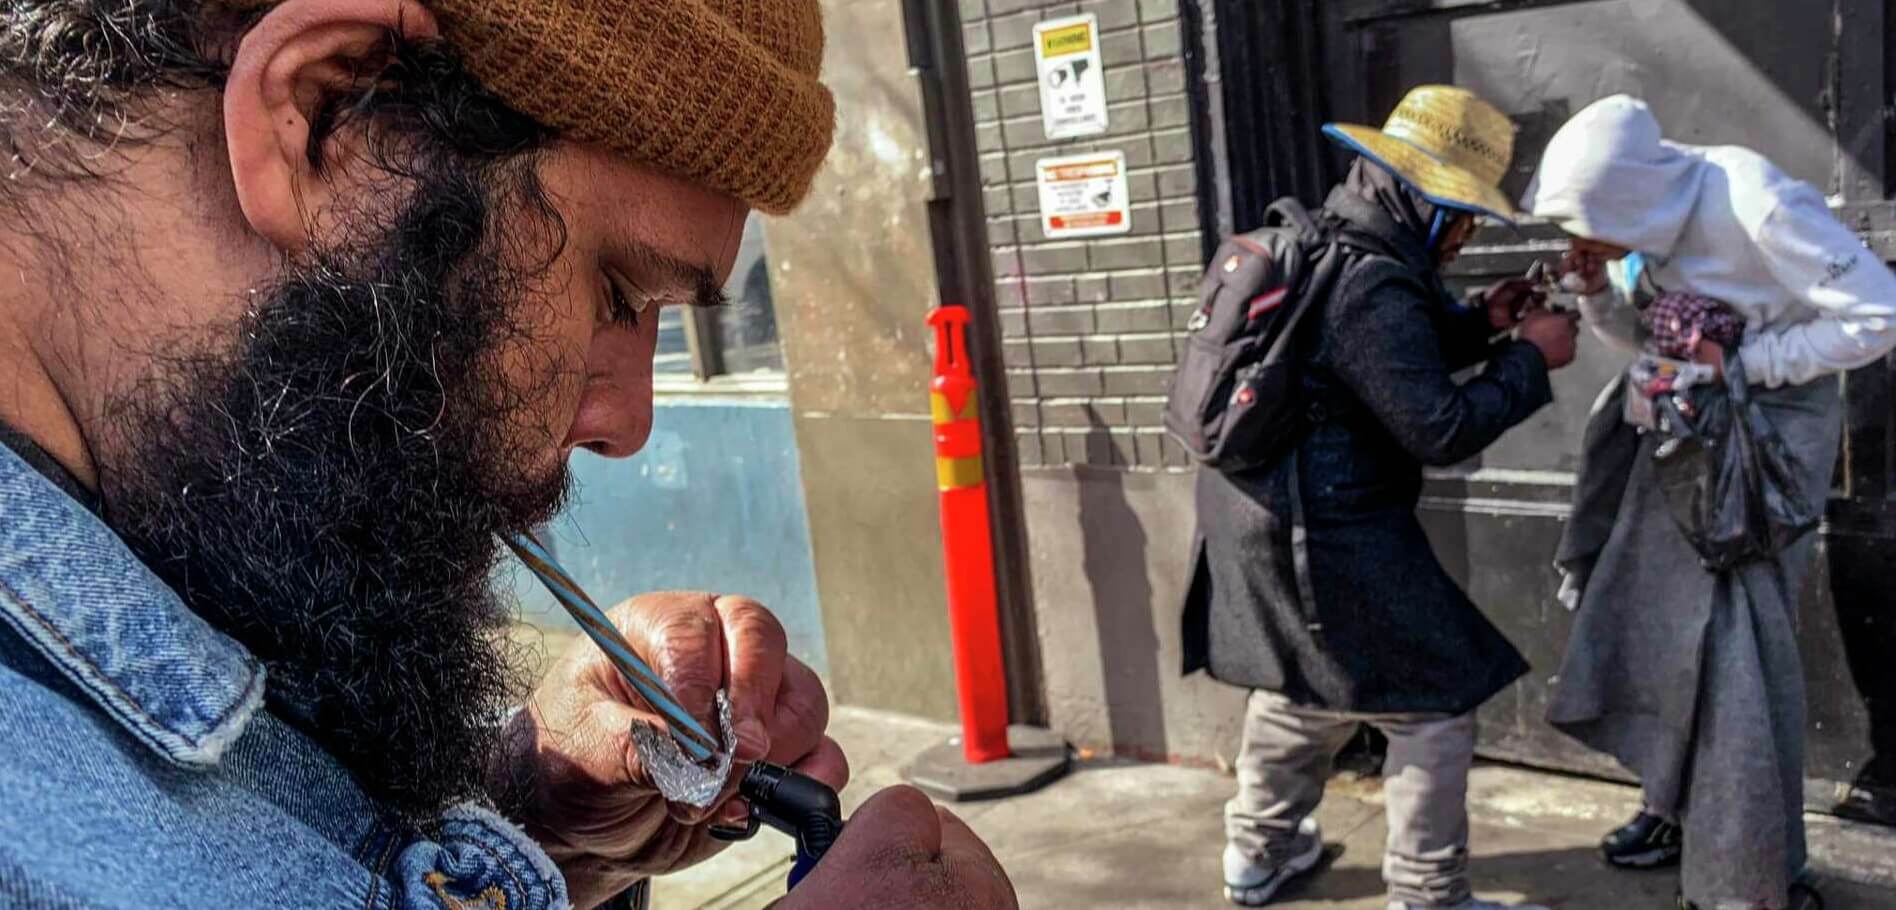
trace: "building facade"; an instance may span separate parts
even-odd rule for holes
[[[608,504],[618,521],[706,504],[715,519],[660,526],[669,544],[718,558],[684,560],[647,548],[623,572],[733,591],[719,564],[759,570],[807,658],[822,662],[837,701],[949,719],[955,713],[929,424],[927,310],[945,301],[972,309],[1013,714],[1096,751],[1215,764],[1235,753],[1243,693],[1180,672],[1179,619],[1193,526],[1191,465],[1159,420],[1204,261],[1220,237],[1258,224],[1269,201],[1291,194],[1314,206],[1347,163],[1317,132],[1329,120],[1377,124],[1413,84],[1459,83],[1491,99],[1520,124],[1510,192],[1522,190],[1546,138],[1572,111],[1616,91],[1644,96],[1677,140],[1750,145],[1824,191],[1874,250],[1896,259],[1889,110],[1896,76],[1881,0],[1666,0],[831,0],[826,75],[838,98],[837,147],[803,210],[762,224],[757,242],[781,369],[734,327],[736,354],[708,361],[695,346],[727,329],[695,324],[679,357],[694,370],[662,400],[660,431],[676,412],[677,445],[595,479],[625,493]],[[1622,364],[1588,338],[1576,365],[1556,375],[1557,402],[1470,463],[1430,474],[1422,510],[1439,557],[1533,662],[1534,672],[1483,710],[1482,749],[1490,756],[1553,768],[1614,775],[1608,761],[1571,745],[1541,722],[1547,687],[1570,628],[1549,563],[1566,514],[1581,427],[1594,394]],[[1810,802],[1821,809],[1879,753],[1896,762],[1896,595],[1896,419],[1889,361],[1847,377],[1848,425],[1818,567],[1804,595],[1801,636],[1810,686]],[[1052,139],[1043,116],[1043,85],[1089,78],[1075,67],[1051,76],[1035,27],[1085,17],[1103,130]],[[1042,163],[1107,157],[1123,170],[1125,199],[1080,199],[1122,211],[1103,236],[1048,236]],[[1473,285],[1516,274],[1562,247],[1552,230],[1529,224],[1520,233],[1484,232],[1457,266],[1456,279]],[[744,444],[760,446],[762,462],[725,469]],[[742,491],[708,495],[700,476]]]
[[[1749,145],[1822,190],[1885,260],[1896,256],[1887,105],[1896,84],[1882,2],[1839,0],[1816,15],[1806,3],[1733,0],[1171,0],[961,0],[957,10],[973,135],[936,140],[974,146],[991,291],[976,312],[993,323],[1005,389],[1017,484],[1029,595],[1009,608],[1027,614],[1038,652],[1016,664],[1039,681],[1036,719],[1086,746],[1134,755],[1216,761],[1234,748],[1240,694],[1179,673],[1178,620],[1192,529],[1191,467],[1159,425],[1163,398],[1203,264],[1217,237],[1259,224],[1270,200],[1291,194],[1314,206],[1348,163],[1317,132],[1324,121],[1378,124],[1410,86],[1435,82],[1463,85],[1494,101],[1520,125],[1509,192],[1523,191],[1546,139],[1573,112],[1599,97],[1624,91],[1648,99],[1674,139]],[[1594,394],[1623,363],[1589,339],[1577,365],[1556,375],[1557,402],[1470,463],[1430,474],[1423,510],[1438,555],[1535,664],[1536,671],[1482,712],[1483,751],[1492,756],[1569,770],[1616,774],[1609,761],[1571,745],[1542,722],[1544,702],[1571,620],[1555,601],[1551,556],[1567,511],[1581,428]],[[1811,803],[1823,807],[1879,753],[1896,759],[1896,680],[1880,657],[1896,646],[1885,579],[1896,565],[1896,462],[1888,361],[1849,375],[1847,436],[1815,576],[1804,594],[1802,635],[1810,683]],[[1108,124],[1096,135],[1050,140],[1043,128],[1043,75],[1035,60],[1036,24],[1087,14],[1095,21]],[[1048,158],[1117,152],[1124,157],[1131,225],[1124,234],[1073,240],[1047,236],[1036,164]],[[1545,225],[1484,233],[1456,267],[1456,280],[1474,285],[1521,273],[1532,260],[1556,255],[1563,241]]]

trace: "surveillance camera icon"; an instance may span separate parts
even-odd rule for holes
[[[1047,80],[1050,87],[1056,89],[1060,89],[1070,82],[1078,82],[1086,70],[1090,68],[1090,61],[1086,59],[1080,59],[1047,72]]]

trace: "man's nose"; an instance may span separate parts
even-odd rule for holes
[[[649,437],[652,419],[652,379],[650,350],[639,345],[632,332],[614,331],[594,343],[594,358],[569,437],[569,445],[612,458],[629,457],[642,449]]]

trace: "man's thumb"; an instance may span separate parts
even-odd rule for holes
[[[842,834],[826,857],[869,851],[912,851],[920,856],[933,857],[940,853],[942,845],[941,821],[936,808],[926,795],[913,787],[895,786],[876,793],[852,813]]]

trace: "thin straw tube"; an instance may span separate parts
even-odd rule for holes
[[[547,548],[530,532],[516,535],[503,535],[502,539],[545,586],[598,646],[627,682],[656,710],[667,719],[670,735],[693,761],[710,762],[720,746],[715,738],[683,708],[655,672],[639,657],[602,611],[560,565]]]

